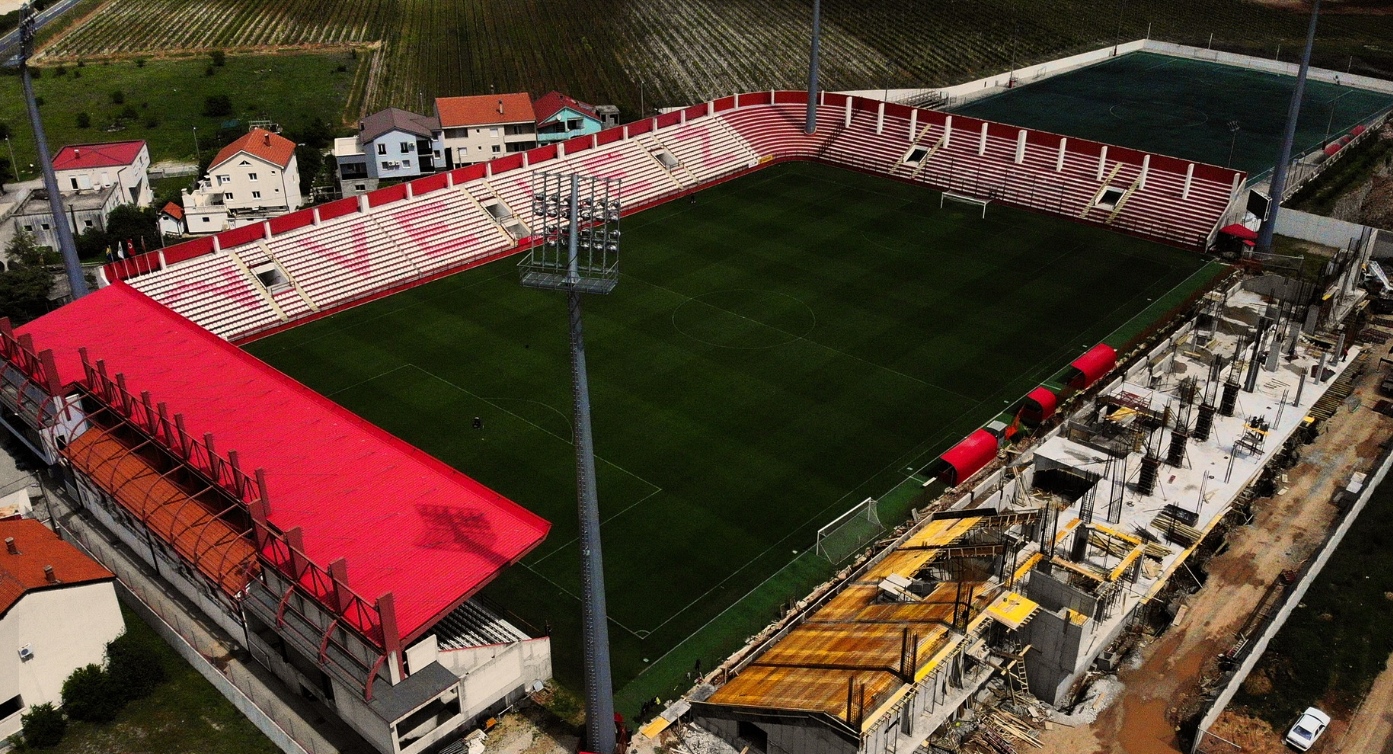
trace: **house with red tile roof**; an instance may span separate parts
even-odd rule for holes
[[[60,192],[95,191],[116,185],[119,203],[147,206],[154,200],[148,177],[150,158],[148,145],[142,140],[116,142],[66,145],[53,157],[53,165]]]
[[[437,98],[435,104],[446,168],[491,160],[512,153],[534,148],[537,144],[536,117],[529,93],[496,94]]]
[[[210,164],[207,174],[194,191],[182,194],[188,233],[199,234],[213,233],[257,222],[296,210],[303,205],[294,142],[270,131],[258,127],[221,149]]]
[[[104,662],[105,646],[125,630],[114,587],[115,577],[110,571],[33,519],[0,520],[0,641],[6,651],[0,652],[0,741],[20,731],[22,714],[35,705],[60,702],[62,684],[77,667]]]

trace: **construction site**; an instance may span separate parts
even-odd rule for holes
[[[1232,276],[1130,354],[1090,351],[1066,372],[1063,390],[1035,390],[1015,409],[1026,429],[1014,433],[999,422],[973,433],[924,471],[954,485],[915,511],[914,521],[866,548],[861,558],[767,629],[639,732],[639,748],[675,742],[691,751],[836,752],[1010,752],[1041,747],[1055,731],[1093,722],[1111,685],[1107,679],[1186,618],[1187,602],[1203,583],[1204,566],[1232,530],[1252,520],[1253,501],[1285,491],[1285,474],[1350,395],[1356,379],[1371,366],[1367,347],[1380,341],[1368,324],[1371,299],[1362,288],[1373,243],[1352,244],[1329,259],[1320,283],[1274,274]],[[1231,668],[1285,593],[1276,586],[1264,590],[1242,619],[1235,641],[1206,659],[1210,667]]]

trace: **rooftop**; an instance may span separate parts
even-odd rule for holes
[[[61,201],[65,210],[84,211],[97,210],[104,207],[118,187],[114,184],[106,187],[69,192],[61,192]],[[51,216],[52,212],[46,190],[39,189],[31,192],[23,204],[15,210],[14,216]]]
[[[30,592],[114,579],[111,572],[56,535],[40,522],[32,519],[0,520],[0,616],[6,614],[22,597]],[[13,538],[17,554],[10,554],[5,540]],[[50,565],[53,570],[53,581],[48,580],[44,569]]]
[[[366,116],[360,121],[359,138],[361,142],[368,142],[393,131],[398,131],[415,135],[424,138],[430,138],[439,125],[439,120],[434,117],[421,115],[397,108],[388,108]]]
[[[295,145],[293,141],[261,128],[253,128],[250,132],[229,144],[217,153],[210,165],[210,170],[228,161],[238,154],[244,152],[262,159],[284,168],[288,166],[294,155]]]
[[[536,118],[530,97],[527,93],[512,93],[497,95],[482,95],[440,98],[436,99],[437,118],[441,127],[450,128],[530,122],[535,122]]]
[[[53,159],[54,169],[59,171],[108,167],[118,167],[132,164],[140,153],[146,148],[146,142],[142,140],[72,145],[62,147]]]
[[[86,381],[78,349],[86,347],[91,364],[103,359],[109,374],[123,373],[132,391],[149,391],[154,401],[168,403],[169,414],[183,413],[190,436],[212,433],[220,453],[237,450],[243,470],[265,469],[271,524],[283,531],[302,528],[305,554],[322,568],[341,557],[347,560],[350,588],[369,599],[393,592],[401,637],[409,642],[541,542],[550,525],[544,520],[461,473],[369,423],[124,284],[110,285],[18,329],[33,336],[37,350],[52,349],[62,385]]]
[[[564,109],[568,108],[596,120],[600,119],[595,108],[591,105],[557,91],[552,91],[540,97],[532,104],[539,125],[547,123],[556,115]]]

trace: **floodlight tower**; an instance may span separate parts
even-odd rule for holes
[[[36,33],[34,8],[30,2],[21,7],[19,65],[23,89],[29,116],[34,134],[46,192],[54,221],[53,225],[70,287],[71,297],[75,300],[85,295],[88,291],[78,258],[71,229],[67,222],[41,119],[33,91],[28,61],[33,52]]]
[[[574,421],[573,433],[577,468],[577,493],[580,525],[585,693],[587,747],[598,754],[613,754],[616,742],[611,669],[589,397],[582,323],[581,293],[609,294],[617,284],[621,179],[543,172],[534,177],[533,205],[535,246],[518,265],[522,286],[568,292]]]
[[[1276,221],[1284,193],[1288,169],[1311,57],[1318,19],[1320,0],[1314,0],[1306,41],[1293,94],[1290,103],[1285,130],[1277,162],[1274,167],[1270,189],[1270,205],[1267,217],[1261,225],[1257,246],[1258,251],[1271,252]]]
[[[820,0],[813,0],[813,19],[809,74],[809,78],[806,113],[805,133],[811,135],[816,131],[816,112],[818,103],[820,38]]]

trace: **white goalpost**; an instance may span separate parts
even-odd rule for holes
[[[835,564],[845,561],[879,536],[885,528],[878,516],[876,499],[869,497],[818,530],[816,544],[816,553]]]
[[[947,201],[951,201],[974,206],[979,206],[981,209],[981,217],[985,220],[985,212],[990,200],[950,191],[943,191],[940,195],[940,208],[942,209]]]

